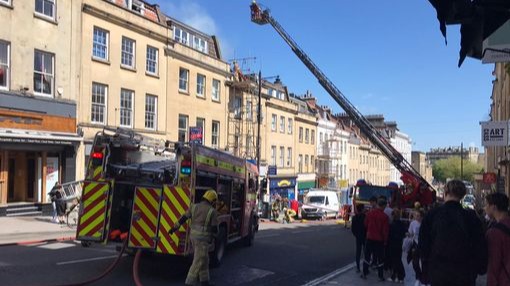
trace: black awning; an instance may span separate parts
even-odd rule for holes
[[[450,25],[461,24],[461,48],[459,54],[459,61],[458,65],[460,68],[467,55],[480,60],[483,56],[483,41],[510,19],[510,0],[428,0],[436,10],[441,32],[446,39],[446,25]]]

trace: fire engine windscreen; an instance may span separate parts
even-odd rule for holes
[[[355,194],[355,199],[358,201],[364,201],[368,202],[370,198],[376,196],[374,197],[378,198],[381,196],[385,196],[388,201],[390,204],[393,197],[393,194],[394,190],[387,188],[376,186],[364,185],[359,187],[359,188]]]

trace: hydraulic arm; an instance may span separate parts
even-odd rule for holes
[[[312,73],[318,80],[321,85],[342,108],[365,136],[378,148],[399,171],[403,174],[405,178],[413,177],[418,184],[423,183],[427,185],[430,190],[434,189],[392,145],[388,142],[384,136],[377,131],[369,121],[365,118],[320,69],[299,46],[283,28],[270,14],[269,9],[262,10],[260,6],[254,0],[251,6],[251,21],[260,25],[270,24],[285,41],[296,55]]]

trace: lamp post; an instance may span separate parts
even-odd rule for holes
[[[463,159],[464,161],[463,156],[463,142],[461,142],[461,148],[460,152],[461,158],[460,175],[461,180],[463,180]]]

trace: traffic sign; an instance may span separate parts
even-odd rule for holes
[[[189,132],[189,140],[191,144],[198,144],[202,145],[203,143],[203,132],[202,127],[190,127]]]

